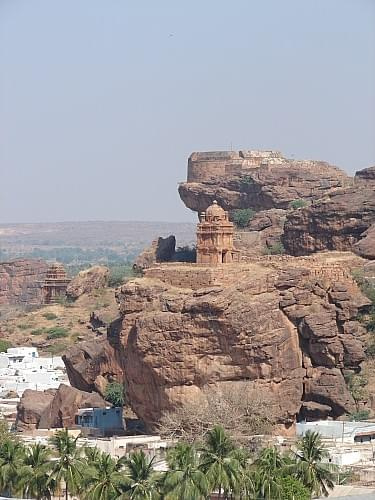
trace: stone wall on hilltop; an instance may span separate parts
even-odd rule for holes
[[[0,263],[0,305],[40,305],[43,301],[43,292],[41,286],[46,276],[48,266],[46,262],[40,260],[22,259]]]

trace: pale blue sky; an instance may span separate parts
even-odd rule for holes
[[[236,148],[277,149],[295,157],[327,160],[351,172],[375,163],[375,0],[0,0],[0,167],[1,171],[0,222],[83,220],[196,220],[178,198],[177,183],[185,179],[187,158],[192,151]]]

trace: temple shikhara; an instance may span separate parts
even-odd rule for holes
[[[212,266],[239,261],[239,251],[234,248],[233,238],[234,232],[234,224],[230,222],[228,214],[215,200],[212,205],[208,207],[206,211],[200,214],[200,222],[197,227],[197,264],[209,265]]]
[[[65,295],[67,287],[70,281],[67,275],[63,265],[59,263],[54,263],[48,268],[47,273],[45,280],[42,285],[44,300],[43,300],[45,304],[55,303],[59,298]]]

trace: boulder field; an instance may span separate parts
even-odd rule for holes
[[[309,257],[268,256],[256,259],[250,264],[229,265],[210,269],[180,264],[163,264],[145,271],[144,277],[131,280],[119,289],[117,295],[121,317],[109,331],[107,339],[93,348],[83,344],[75,347],[66,355],[65,362],[71,383],[85,390],[101,390],[103,380],[122,379],[132,408],[151,430],[164,413],[203,395],[205,387],[220,390],[220,384],[230,384],[233,391],[258,390],[272,397],[278,423],[290,428],[297,416],[309,415],[338,417],[356,409],[344,379],[343,370],[359,371],[365,356],[363,344],[364,330],[356,318],[359,312],[365,311],[370,305],[351,278],[350,268],[363,264],[362,259],[351,254],[327,253]]]

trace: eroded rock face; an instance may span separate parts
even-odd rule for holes
[[[43,292],[41,286],[45,279],[48,266],[46,262],[40,260],[22,259],[0,263],[0,305],[39,305],[43,303]]]
[[[29,431],[37,428],[42,414],[51,403],[56,392],[55,388],[44,391],[39,391],[28,389],[26,389],[23,394],[17,406],[17,410],[16,427],[17,431]]]
[[[111,405],[103,399],[98,393],[94,392],[91,393],[79,390],[73,387],[61,384],[55,394],[51,402],[46,407],[42,413],[37,427],[41,429],[50,428],[60,428],[64,427],[71,428],[75,426],[75,417],[79,408],[89,408],[93,407],[98,408],[104,408]]]
[[[309,207],[296,210],[288,214],[284,229],[283,241],[286,249],[291,255],[304,255],[325,250],[355,251],[370,258],[374,253],[372,243],[374,236],[373,229],[369,229],[375,221],[375,184],[367,183],[339,190],[330,194],[327,198],[314,203]]]
[[[304,402],[316,403],[314,412],[321,405],[323,413],[335,417],[354,410],[354,402],[346,386],[342,373],[343,368],[358,370],[364,355],[362,342],[363,328],[355,319],[358,312],[369,305],[347,273],[320,266],[314,271],[314,261],[280,258],[260,261],[256,264],[235,266],[221,284],[200,289],[179,288],[168,284],[168,271],[173,275],[174,270],[159,270],[164,281],[147,277],[130,281],[117,293],[123,319],[119,348],[124,371],[124,383],[133,409],[151,428],[164,412],[201,395],[203,386],[232,382],[234,389],[239,382],[273,393],[278,409],[278,421],[289,426],[299,413]],[[179,270],[182,274],[190,273],[187,267]]]
[[[109,269],[104,266],[94,266],[90,268],[79,272],[77,276],[71,281],[67,288],[66,292],[67,296],[74,300],[86,293],[89,293],[97,289],[103,288],[108,285],[109,275]]]
[[[139,270],[143,270],[148,268],[158,262],[168,262],[172,260],[175,253],[176,241],[175,236],[171,235],[165,238],[160,237],[152,242],[151,246],[143,251],[137,258],[134,263],[134,268]]]
[[[72,386],[83,391],[90,392],[95,391],[103,396],[108,382],[117,381],[122,381],[123,377],[123,371],[117,359],[118,353],[106,338],[92,342],[85,342],[72,347],[63,357],[69,380]]]
[[[111,406],[98,393],[81,391],[73,387],[61,384],[58,389],[50,389],[45,391],[25,390],[17,407],[16,429],[19,431],[28,431],[39,428],[42,429],[67,427],[72,428],[75,424],[75,416],[79,408],[100,407]]]
[[[371,260],[375,259],[375,222],[361,235],[361,239],[358,242],[354,244],[354,251],[363,257]]]
[[[287,209],[292,201],[299,199],[310,200],[319,199],[336,188],[344,186],[350,182],[350,178],[341,170],[325,162],[308,160],[296,160],[284,158],[279,152],[271,151],[251,151],[223,152],[192,153],[188,162],[188,181],[179,185],[179,193],[182,200],[188,208],[201,213],[216,199],[220,205],[226,210],[241,208],[250,208],[260,211],[274,208]]]

